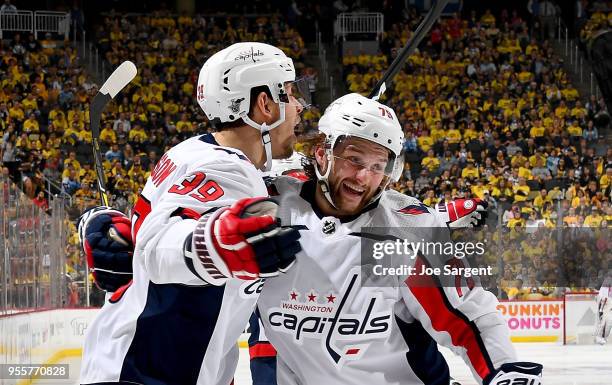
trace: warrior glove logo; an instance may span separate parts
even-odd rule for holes
[[[358,290],[353,290],[359,277],[359,273],[355,273],[347,279],[342,290],[343,294],[341,298],[322,296],[327,299],[328,304],[311,305],[307,302],[300,304],[283,302],[281,308],[271,308],[268,312],[267,319],[273,330],[291,334],[300,345],[304,338],[321,339],[322,347],[335,364],[340,367],[347,361],[358,359],[371,343],[373,339],[381,339],[389,336],[391,321],[391,310],[374,312],[374,309],[379,296],[370,296],[363,307],[363,311],[357,314],[342,313],[352,295]],[[364,342],[357,344],[349,344],[339,348],[335,342],[345,340]],[[335,300],[329,302],[330,297]],[[306,301],[310,298],[306,295]]]

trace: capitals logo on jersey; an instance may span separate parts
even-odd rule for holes
[[[424,204],[419,202],[418,204],[412,204],[405,207],[399,210],[399,212],[406,214],[413,215],[428,214],[429,212],[428,208]]]
[[[361,273],[355,272],[347,277],[339,294],[332,293],[318,295],[314,289],[304,293],[299,293],[295,290],[289,292],[288,301],[282,301],[280,307],[270,308],[267,313],[267,318],[273,330],[285,333],[291,334],[298,344],[302,344],[305,338],[320,339],[325,353],[339,368],[347,361],[359,359],[374,339],[382,339],[388,337],[391,329],[391,309],[375,312],[376,303],[382,299],[376,295],[371,295],[365,302],[361,312],[354,314],[347,313],[346,309],[354,294],[359,289],[356,287]],[[338,342],[344,340],[356,341],[361,343],[338,347]]]
[[[255,297],[258,297],[262,290],[265,280],[261,278],[253,281],[247,281],[241,285],[239,293],[241,298],[247,299]]]

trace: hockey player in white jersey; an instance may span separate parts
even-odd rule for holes
[[[319,129],[325,136],[325,142],[316,148],[313,168],[309,173],[314,179],[303,183],[292,178],[280,177],[272,185],[271,193],[280,204],[278,214],[283,224],[300,230],[302,250],[298,255],[295,266],[287,273],[265,282],[256,308],[260,321],[252,320],[250,346],[255,384],[275,381],[268,373],[274,373],[274,356],[276,351],[276,381],[280,384],[367,384],[446,385],[450,382],[448,368],[436,348],[436,342],[449,347],[464,358],[478,382],[487,385],[540,384],[541,365],[518,362],[506,324],[496,310],[497,301],[494,295],[477,286],[460,285],[456,287],[413,284],[410,278],[388,278],[396,283],[385,287],[363,285],[360,239],[369,236],[361,230],[366,227],[382,227],[398,229],[425,237],[430,228],[445,227],[433,211],[418,200],[387,189],[389,182],[397,178],[402,168],[400,154],[404,134],[394,112],[384,105],[356,94],[349,94],[332,103],[319,122]],[[414,263],[417,267],[429,262],[420,255]]]
[[[404,355],[409,361],[410,368],[422,368],[418,372],[419,383],[436,384],[448,384],[448,370],[444,361],[437,351],[435,343],[427,334],[419,322],[413,322],[409,324],[403,324],[402,335],[404,343],[409,347],[409,351]],[[252,345],[251,352],[260,357],[270,356],[272,349],[270,345],[261,343]],[[428,209],[422,204],[404,206],[402,212],[406,214],[415,215],[428,213]],[[473,204],[468,211],[468,204],[463,204],[465,211],[458,207],[454,207],[454,216],[464,215],[469,218],[475,209]],[[262,289],[261,281],[256,281],[244,288],[243,293],[256,292]],[[324,228],[329,232],[334,233],[335,226],[334,222],[326,222]],[[261,365],[254,365],[256,370],[253,376],[262,376]],[[333,172],[328,175],[332,180],[330,185],[337,185],[333,180],[337,173]],[[363,210],[353,208],[356,216]],[[399,369],[406,369],[406,363],[402,362]],[[93,248],[99,252],[103,251],[104,247]],[[169,362],[167,367],[172,367],[176,362]],[[410,372],[408,379],[415,376],[414,372]],[[497,371],[496,375],[503,375],[503,371]],[[350,378],[350,371],[343,374]],[[333,301],[336,298],[332,295],[329,299]],[[101,234],[100,237],[105,238],[107,234]],[[259,378],[253,382],[261,383]],[[369,198],[376,203],[377,199]],[[292,293],[298,297],[300,293]],[[104,242],[111,242],[108,238]],[[308,190],[305,184],[304,191]],[[338,262],[333,259],[329,262]],[[471,216],[470,220],[475,219]],[[256,362],[261,360],[252,360]]]
[[[595,331],[595,342],[601,345],[605,345],[612,329],[612,270],[608,272],[608,273],[603,282],[602,286],[598,292],[597,301],[598,312],[597,313],[597,319]]]
[[[450,229],[482,227],[486,219],[488,203],[480,198],[465,199],[459,198],[447,202],[443,200],[434,206],[435,212],[441,221],[447,224]],[[303,168],[303,163],[308,162],[307,157],[303,154],[295,152],[290,158],[284,159],[273,160],[272,169],[269,175],[272,177],[277,177],[283,175],[290,176],[302,181],[309,180]]]
[[[299,233],[292,229],[281,229],[275,217],[276,205],[269,198],[259,169],[269,169],[272,158],[290,156],[295,139],[294,130],[305,102],[296,89],[294,64],[281,50],[263,43],[238,43],[216,53],[202,66],[196,91],[198,103],[220,131],[186,140],[168,151],[157,164],[132,212],[131,228],[121,213],[102,208],[90,211],[80,220],[79,231],[90,266],[99,285],[112,292],[130,276],[129,264],[132,239],[135,246],[132,264],[133,280],[113,293],[89,328],[86,336],[80,380],[82,384],[174,384],[178,385],[231,384],[239,354],[236,343],[253,310],[258,291],[253,289],[253,279],[276,275],[290,268],[299,249]]]

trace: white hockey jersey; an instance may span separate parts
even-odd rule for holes
[[[600,303],[604,301],[611,301],[612,303],[612,276],[606,278],[602,284],[601,288],[599,289],[597,298],[597,302]]]
[[[206,211],[231,204],[241,198],[269,195],[260,173],[242,152],[232,148],[220,147],[211,133],[184,141],[167,152],[157,164],[133,210],[132,231],[135,247],[133,263],[133,283],[117,291],[103,307],[86,333],[80,383],[84,384],[117,383],[169,385],[229,385],[232,381],[238,358],[237,340],[247,323],[258,295],[259,282],[232,280],[222,287],[207,286],[198,273],[198,266],[183,253],[185,241],[196,225],[198,217]]]
[[[597,299],[597,309],[598,309],[596,326],[595,331],[595,336],[601,338],[607,339],[612,329],[612,276],[607,276],[598,292]]]
[[[503,363],[517,361],[505,323],[496,310],[497,301],[494,295],[478,287],[409,287],[398,278],[397,284],[384,287],[366,287],[362,282],[360,238],[364,227],[389,227],[413,229],[443,226],[432,210],[417,200],[394,191],[385,192],[377,205],[352,220],[342,222],[334,217],[325,217],[313,206],[315,184],[311,182],[302,183],[282,176],[274,184],[280,206],[279,215],[283,224],[300,229],[302,250],[298,255],[296,265],[286,274],[265,281],[257,306],[263,333],[277,352],[277,380],[279,384],[312,384],[316,385],[355,384],[449,385],[448,367],[438,351],[436,342],[448,347],[463,357],[480,383]],[[251,351],[262,351],[252,342]],[[256,334],[259,325],[252,323]]]

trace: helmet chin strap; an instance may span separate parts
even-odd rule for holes
[[[385,190],[388,185],[389,185],[390,181],[388,178],[386,182],[382,182],[378,189],[379,190],[370,200],[366,206],[368,206],[372,203],[378,200],[381,196]]]
[[[332,169],[334,160],[333,153],[331,149],[325,150],[325,155],[328,161],[328,166],[324,175],[320,173],[318,164],[315,161],[315,167],[314,167],[318,185],[319,185],[324,196],[328,202],[333,208],[338,209],[333,200],[331,196],[331,192],[328,179]]]
[[[279,119],[271,125],[267,125],[266,123],[259,124],[252,120],[246,113],[243,115],[241,117],[245,123],[257,129],[261,132],[262,144],[264,148],[265,156],[265,162],[260,171],[269,172],[272,167],[272,146],[270,134],[270,130],[274,129],[285,121],[285,111],[286,103],[282,102],[278,102],[279,105],[280,115]]]
[[[271,129],[264,122],[261,126],[261,131],[262,143],[264,147],[265,155],[265,162],[264,167],[262,171],[269,172],[272,166],[272,158],[271,139],[269,130]]]

